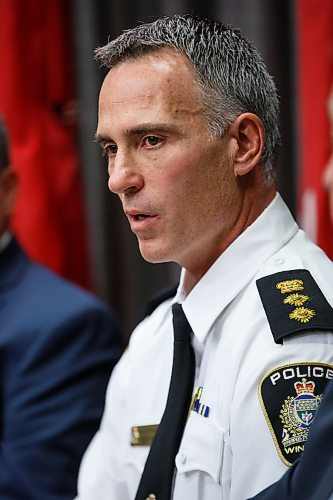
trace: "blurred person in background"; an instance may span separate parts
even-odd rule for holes
[[[330,215],[332,224],[333,224],[333,84],[332,84],[330,93],[328,99],[327,108],[330,127],[329,133],[331,149],[331,153],[326,167],[324,173],[323,177],[323,181],[324,185],[327,190],[329,198]]]
[[[111,372],[121,353],[122,341],[117,322],[112,311],[94,296],[57,276],[45,268],[31,262],[10,230],[10,219],[14,209],[18,180],[10,161],[9,145],[4,123],[0,118],[0,435],[0,500],[71,500],[75,494],[77,473],[82,454],[99,425],[103,409],[106,386]]]
[[[300,457],[325,387],[333,375],[333,265],[326,255],[301,231],[275,187],[275,170],[280,141],[278,100],[275,85],[255,47],[236,29],[208,19],[177,15],[134,27],[95,51],[99,62],[109,70],[101,87],[96,139],[108,161],[109,189],[118,195],[144,258],[152,263],[174,261],[182,267],[180,283],[134,330],[128,348],[111,377],[101,426],[85,453],[79,473],[78,494],[79,500],[185,500],[243,499],[256,494],[275,481]]]

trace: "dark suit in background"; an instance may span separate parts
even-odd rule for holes
[[[109,309],[94,297],[60,278],[44,268],[30,262],[14,238],[0,254],[0,432],[0,500],[69,500],[75,496],[77,476],[81,456],[98,427],[103,410],[106,387],[111,371],[121,353],[121,338],[113,316]]]

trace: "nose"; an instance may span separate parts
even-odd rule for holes
[[[143,188],[143,177],[142,175],[135,166],[134,159],[131,159],[128,154],[123,153],[118,150],[117,155],[109,165],[108,169],[109,175],[108,186],[110,191],[116,194],[134,194]]]

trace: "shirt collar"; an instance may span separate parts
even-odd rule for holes
[[[210,328],[218,316],[238,294],[253,278],[262,264],[288,242],[298,231],[298,227],[289,210],[279,194],[277,193],[274,199],[258,218],[226,249],[196,285],[188,296],[184,299],[183,284],[185,270],[182,268],[180,282],[174,302],[183,302],[183,309],[195,335],[199,342],[204,342]]]

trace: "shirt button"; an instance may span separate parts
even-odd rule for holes
[[[181,464],[185,464],[185,463],[187,459],[187,457],[185,453],[180,453],[179,458],[179,460]]]
[[[279,257],[274,260],[275,265],[280,265],[284,263],[285,262],[283,258]]]

